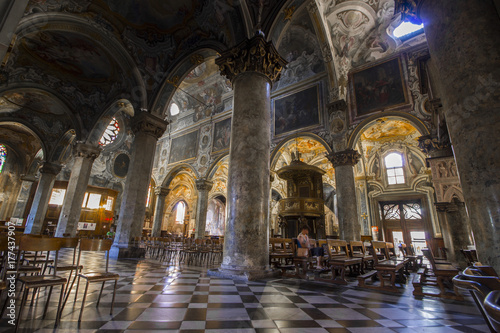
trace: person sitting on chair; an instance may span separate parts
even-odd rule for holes
[[[317,268],[320,269],[325,269],[322,265],[323,258],[324,254],[324,250],[323,247],[311,247],[309,240],[308,234],[310,230],[309,226],[305,225],[301,226],[301,231],[297,237],[298,243],[299,241],[299,246],[303,248],[308,248],[312,256],[316,256],[317,260]]]

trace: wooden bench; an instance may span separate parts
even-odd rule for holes
[[[269,242],[270,246],[269,261],[270,265],[274,265],[276,268],[281,270],[282,274],[284,274],[289,270],[294,269],[293,261],[294,257],[294,244],[292,239],[276,238],[270,238]]]

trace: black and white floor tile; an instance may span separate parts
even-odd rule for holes
[[[46,297],[42,290],[32,308],[26,307],[21,322],[19,332],[60,333],[72,332],[93,333],[150,332],[255,332],[262,333],[283,332],[334,332],[373,333],[388,332],[487,332],[488,328],[470,298],[463,302],[433,298],[415,299],[411,294],[412,288],[410,284],[398,295],[357,288],[355,282],[347,286],[338,286],[292,279],[277,279],[254,282],[235,281],[206,276],[207,267],[169,265],[150,259],[137,261],[133,260],[110,260],[110,270],[120,274],[113,315],[109,315],[113,288],[112,282],[106,287],[99,308],[95,307],[100,287],[99,283],[90,286],[82,322],[78,321],[83,289],[81,285],[76,302],[72,301],[75,287],[63,312],[60,325],[54,330],[58,293],[53,293],[46,318],[41,318]],[[84,263],[85,271],[103,267],[103,257],[98,254],[87,255]],[[0,322],[0,333],[14,332],[5,315]]]

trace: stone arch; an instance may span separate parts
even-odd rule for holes
[[[183,163],[176,166],[171,170],[169,172],[163,181],[161,186],[167,188],[169,187],[173,179],[178,175],[182,174],[186,174],[190,176],[193,180],[193,181],[199,178],[199,174],[197,172],[191,165],[186,163]]]
[[[23,119],[11,118],[6,118],[8,117],[4,118],[0,118],[0,127],[3,125],[10,125],[14,124],[18,126],[21,126],[32,135],[37,139],[41,146],[42,153],[45,158],[49,152],[46,142],[42,139],[43,137],[41,134],[33,124]],[[5,142],[0,142],[3,143]],[[16,150],[18,149],[13,149]]]
[[[319,142],[325,149],[328,154],[332,152],[332,149],[326,141],[316,134],[308,132],[300,132],[302,133],[297,133],[289,136],[281,140],[278,144],[273,150],[271,154],[271,169],[274,168],[281,149],[289,142],[296,138],[303,137],[312,139]]]
[[[462,190],[457,186],[450,186],[446,191],[443,196],[444,201],[447,202],[452,202],[453,199],[456,198],[461,202],[465,202]]]
[[[72,144],[76,138],[76,132],[73,130],[69,130],[60,138],[55,148],[51,154],[47,157],[47,161],[62,163],[66,161],[71,153],[72,148]]]
[[[173,63],[171,67],[166,71],[167,75],[161,79],[163,80],[161,88],[153,101],[152,101],[150,109],[153,114],[161,118],[165,117],[165,111],[177,90],[178,86],[191,71],[209,58],[216,56],[225,50],[227,48],[219,43],[209,43],[208,45],[202,46],[182,57],[177,57],[178,61]]]
[[[212,164],[209,168],[207,173],[207,177],[208,179],[212,179],[215,174],[217,170],[221,164],[229,161],[229,153],[226,153],[217,158]]]
[[[378,119],[381,118],[398,119],[407,121],[413,126],[417,129],[422,136],[430,134],[429,130],[422,120],[414,116],[407,113],[395,111],[391,111],[389,112],[385,112],[381,114],[377,114],[369,117],[356,126],[356,127],[350,136],[347,145],[347,149],[355,149],[360,137],[362,133]]]

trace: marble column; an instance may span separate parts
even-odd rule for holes
[[[150,182],[157,140],[162,136],[166,129],[168,123],[161,119],[147,112],[141,112],[131,120],[132,125],[132,129],[135,134],[132,154],[122,198],[117,229],[113,245],[109,255],[115,258],[131,258],[141,256],[140,250],[128,246],[132,238],[141,236],[145,216],[147,196]]]
[[[227,201],[228,213],[224,241],[223,261],[219,269],[210,271],[210,274],[252,280],[272,274],[269,265],[269,252],[268,248],[269,230],[270,157],[270,92],[272,82],[277,79],[286,62],[281,58],[271,43],[266,42],[263,36],[258,35],[221,55],[216,61],[220,68],[221,74],[231,80],[234,92],[230,155],[229,160]]]
[[[156,196],[156,201],[154,213],[154,217],[152,231],[152,237],[161,237],[161,230],[164,213],[165,199],[171,190],[161,186],[157,186],[154,191]]]
[[[94,160],[99,156],[101,149],[97,147],[83,143],[78,143],[73,147],[74,159],[74,163],[72,169],[60,215],[55,234],[55,237],[63,237],[67,235],[71,237],[75,237],[80,216],[84,197],[90,176]]]
[[[31,207],[29,215],[28,215],[25,227],[25,234],[40,234],[43,232],[42,228],[48,207],[54,183],[57,175],[61,169],[61,165],[47,162],[45,162],[40,169],[40,176],[38,184]]]
[[[206,223],[208,204],[208,195],[214,183],[205,179],[197,179],[196,182],[196,187],[198,191],[198,195],[196,211],[196,223],[195,238],[204,238],[205,234],[206,227]]]
[[[21,185],[12,216],[16,218],[24,218],[24,215],[28,201],[32,186],[35,180],[34,176],[24,176],[20,178],[22,182]]]
[[[472,238],[467,212],[464,203],[454,199],[452,202],[441,202],[435,204],[438,212],[442,214],[441,225],[443,238],[447,252],[448,260],[459,265],[463,270],[467,265],[466,261],[460,250],[474,244]]]
[[[339,225],[339,233],[340,239],[348,241],[360,240],[361,232],[361,226],[358,216],[356,196],[356,191],[353,166],[359,162],[360,154],[355,150],[346,150],[339,152],[333,152],[328,155],[328,158],[332,164],[335,170],[336,189]]]
[[[500,19],[494,1],[476,0],[411,0],[397,0],[397,8],[402,12],[405,19],[423,22],[429,51],[439,76],[438,88],[454,153],[472,229],[475,237],[478,256],[482,264],[490,265],[500,272],[500,182],[498,176],[500,168],[500,149],[496,143],[500,141],[498,126],[500,122],[500,104],[498,91],[500,87]]]

